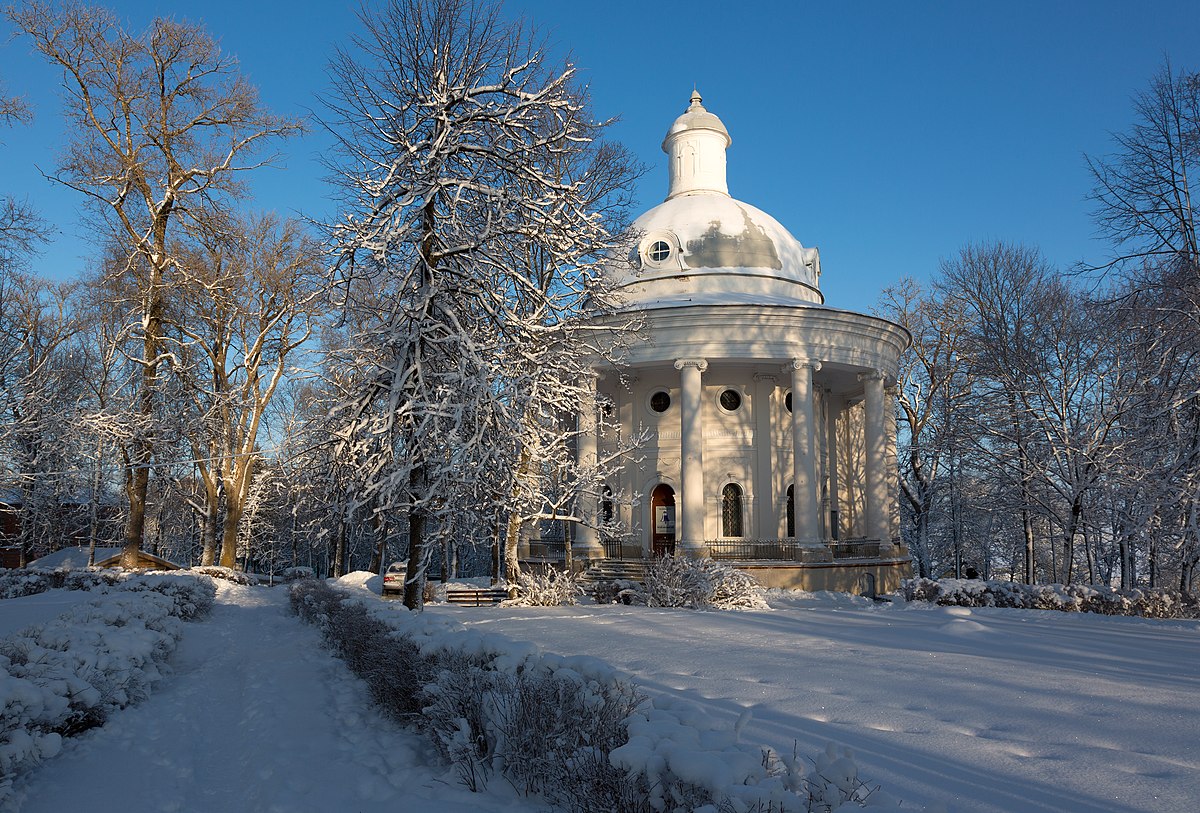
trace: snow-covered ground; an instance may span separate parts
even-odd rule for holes
[[[1200,622],[1156,621],[1031,611],[875,605],[860,599],[775,593],[771,611],[706,613],[613,606],[562,608],[430,608],[487,630],[538,642],[549,652],[597,655],[630,673],[647,691],[683,697],[732,722],[747,706],[755,712],[741,739],[812,756],[830,740],[853,748],[861,775],[915,806],[943,803],[954,813],[1195,813],[1200,798]],[[67,742],[62,753],[19,782],[18,810],[35,813],[69,810],[234,813],[329,811],[534,811],[540,808],[527,800],[467,793],[444,769],[429,763],[430,746],[373,712],[364,686],[320,646],[318,633],[287,613],[285,589],[221,585],[212,618],[188,624],[172,662],[175,671],[142,705],[119,712],[103,727]],[[0,602],[0,619],[55,614],[52,593]]]
[[[34,624],[43,624],[61,615],[75,605],[95,598],[89,591],[80,590],[52,589],[41,593],[0,601],[0,637],[5,637]]]
[[[288,613],[284,588],[253,588],[221,583],[211,619],[188,624],[172,662],[175,673],[142,705],[119,712],[104,726],[65,743],[63,752],[18,783],[14,810],[30,813],[157,811],[163,813],[322,813],[333,811],[494,811],[529,808],[521,802],[474,795],[461,788],[442,768],[429,766],[425,741],[382,719],[372,709],[364,685],[321,647],[318,633]],[[0,616],[6,615],[11,604],[25,599],[0,601]]]
[[[1039,611],[876,605],[861,599],[774,593],[771,612],[702,612],[615,606],[503,609],[438,607],[431,610],[516,638],[536,641],[549,651],[595,655],[630,673],[647,691],[669,693],[695,702],[732,722],[747,707],[754,711],[742,739],[809,757],[830,741],[852,748],[861,776],[895,796],[924,805],[942,803],[956,813],[1194,813],[1200,809],[1200,622],[1147,620]]]

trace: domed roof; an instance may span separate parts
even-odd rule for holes
[[[725,149],[732,142],[721,120],[703,107],[698,92],[693,92],[687,111],[674,121],[662,145],[670,164],[670,190],[666,201],[641,215],[631,227],[638,238],[626,268],[615,270],[626,308],[670,307],[685,304],[791,304],[824,302],[818,288],[820,267],[818,250],[804,247],[777,220],[754,206],[730,197],[726,187]]]

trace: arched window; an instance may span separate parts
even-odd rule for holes
[[[725,486],[722,491],[722,536],[727,537],[740,537],[744,536],[743,527],[743,495],[742,490],[738,485],[731,483]]]
[[[795,513],[794,486],[789,485],[787,491],[786,516],[786,537],[795,539]]]

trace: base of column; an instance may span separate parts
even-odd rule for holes
[[[585,541],[577,540],[572,543],[571,548],[572,558],[578,560],[601,560],[606,558],[606,553],[603,545],[596,541]]]
[[[692,558],[709,558],[710,554],[707,546],[703,541],[685,540],[681,540],[676,544],[677,555]]]

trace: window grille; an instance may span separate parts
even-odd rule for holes
[[[725,486],[722,492],[722,536],[727,537],[744,537],[743,526],[743,499],[742,490],[738,485],[730,483]]]

